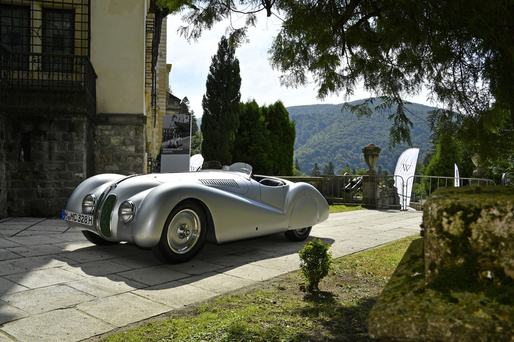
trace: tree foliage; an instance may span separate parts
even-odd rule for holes
[[[232,151],[231,152],[234,161],[238,161],[245,162],[252,165],[254,174],[272,175],[272,162],[270,158],[272,151],[271,142],[269,138],[269,132],[266,127],[266,122],[261,109],[255,100],[242,104],[241,105],[240,125],[237,131]]]
[[[283,20],[281,31],[274,39],[270,52],[272,66],[282,72],[282,84],[294,87],[311,83],[316,84],[318,97],[323,98],[331,94],[352,95],[361,80],[366,90],[382,98],[377,110],[395,107],[395,111],[388,116],[391,121],[391,146],[404,142],[411,145],[412,116],[401,99],[406,96],[418,94],[424,85],[433,100],[441,104],[441,109],[472,119],[468,123],[471,130],[475,129],[485,133],[474,139],[481,147],[476,150],[483,158],[496,156],[485,153],[483,147],[492,136],[510,154],[514,120],[514,3],[503,0],[454,0],[450,1],[430,0],[273,0],[208,1],[202,0],[179,1],[171,0],[159,0],[159,4],[166,6],[172,11],[182,8],[186,25],[180,32],[189,39],[197,39],[204,29],[209,29],[217,22],[231,18],[234,14],[245,15],[244,25],[236,29],[231,21],[231,42],[243,42],[248,27],[254,25],[260,11],[268,17],[275,15]],[[472,133],[463,129],[458,131],[458,138],[469,144]],[[357,115],[371,115],[365,108],[374,101],[370,99],[366,106],[351,108]]]
[[[216,160],[225,165],[230,165],[232,161],[232,157],[230,153],[235,136],[235,132],[239,126],[240,95],[241,79],[240,75],[239,62],[235,55],[235,48],[229,44],[228,40],[224,35],[219,42],[217,54],[212,57],[212,61],[206,83],[206,92],[202,100],[203,115],[202,118],[201,130],[203,135],[202,154],[205,160]]]
[[[320,171],[319,167],[317,163],[314,163],[314,166],[310,173],[310,176],[313,177],[317,177],[321,176],[321,169]]]
[[[193,110],[191,109],[189,99],[185,96],[181,101],[180,105],[179,106],[179,114],[187,114],[191,115],[192,123],[192,130],[191,135],[193,136],[197,134],[198,132],[198,127],[196,118]]]
[[[269,157],[272,162],[272,175],[293,175],[293,167],[294,147],[296,135],[295,122],[290,120],[288,112],[281,101],[277,101],[276,103],[267,107],[263,108],[263,113],[265,117],[266,123],[270,138],[272,152]]]
[[[299,171],[301,171],[301,170],[297,157],[295,160],[294,170],[295,169]]]
[[[327,164],[325,164],[323,171],[323,175],[334,175],[334,165],[332,161],[331,161]]]
[[[279,176],[286,176],[293,175],[293,164],[295,133],[295,124],[289,120],[289,115],[283,104],[279,101],[274,104],[269,106],[259,107],[255,100],[241,105],[240,127],[237,131],[232,153],[234,160],[244,161],[252,165],[254,169],[254,173]]]

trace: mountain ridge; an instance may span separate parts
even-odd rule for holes
[[[382,148],[376,167],[393,174],[398,158],[402,152],[411,147],[404,144],[389,149],[391,121],[386,117],[397,109],[393,108],[381,113],[376,112],[370,117],[364,117],[358,118],[347,109],[342,110],[345,103],[340,104],[318,104],[286,107],[292,120],[296,123],[295,157],[298,161],[302,172],[309,175],[316,162],[318,166],[323,172],[324,165],[330,162],[334,164],[335,174],[340,174],[347,164],[352,169],[368,168],[365,163],[362,148],[371,143]],[[411,103],[406,105],[409,119],[414,123],[411,132],[412,147],[421,148],[418,161],[422,161],[429,150],[430,142],[430,131],[427,121],[428,113],[436,108],[420,104]],[[350,101],[351,105],[360,104],[365,100]],[[380,103],[378,98],[374,105],[375,107]]]

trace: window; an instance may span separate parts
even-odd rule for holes
[[[43,53],[51,55],[43,57],[43,71],[50,71],[73,72],[73,58],[69,57],[62,57],[57,55],[74,55],[74,14],[73,10],[64,10],[44,9],[43,14]]]
[[[21,52],[30,52],[30,11],[29,7],[9,5],[2,4],[0,7],[0,43],[4,45],[13,52],[15,53],[11,59],[12,67],[19,70],[28,70],[29,55],[25,55],[15,54]]]

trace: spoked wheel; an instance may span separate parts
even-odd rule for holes
[[[309,228],[305,228],[296,230],[289,230],[285,232],[285,235],[288,240],[295,242],[304,241],[310,234],[312,227],[307,227]]]
[[[106,246],[118,244],[120,242],[114,242],[108,241],[104,239],[98,235],[89,231],[87,231],[83,230],[82,233],[88,241],[92,242],[94,244],[101,246]]]
[[[158,245],[152,248],[154,255],[160,260],[167,263],[180,263],[188,261],[195,257],[201,251],[205,244],[206,234],[207,233],[206,216],[201,206],[193,202],[186,202],[174,208],[167,219]]]

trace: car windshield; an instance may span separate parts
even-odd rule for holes
[[[234,172],[239,172],[244,173],[248,175],[251,175],[253,169],[251,165],[245,163],[239,162],[233,164],[229,166],[227,165],[222,166],[220,162],[218,161],[207,161],[209,162],[204,162],[202,165],[201,170],[218,170]]]

